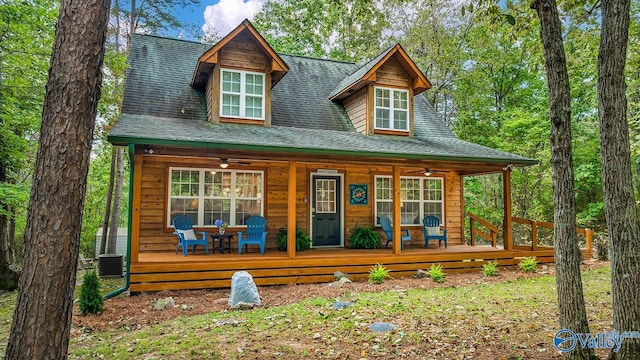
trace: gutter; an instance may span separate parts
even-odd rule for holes
[[[128,224],[127,231],[127,254],[126,259],[125,282],[124,286],[111,292],[104,295],[103,299],[109,299],[116,296],[121,294],[129,289],[130,284],[131,250],[131,235],[132,213],[132,205],[134,181],[134,160],[135,144],[129,144],[130,173],[129,190]]]

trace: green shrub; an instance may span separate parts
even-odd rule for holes
[[[385,279],[389,278],[389,279],[393,278],[389,275],[389,270],[385,269],[383,265],[381,264],[377,264],[373,266],[369,272],[369,278],[368,276],[369,281],[378,284],[382,283]]]
[[[350,230],[349,243],[350,248],[364,249],[371,249],[380,248],[380,243],[379,234],[375,231],[373,226],[357,226]]]
[[[432,280],[436,282],[440,283],[444,282],[446,274],[445,274],[441,265],[431,264],[433,265],[429,268],[428,272]]]
[[[532,272],[536,270],[537,263],[537,259],[534,255],[533,257],[526,257],[521,260],[518,265],[518,267],[522,270],[526,272]]]
[[[100,293],[100,287],[97,274],[95,270],[85,273],[80,291],[79,308],[82,314],[96,314],[104,309],[104,301],[102,296]]]
[[[498,271],[497,267],[498,263],[495,261],[491,262],[490,262],[483,264],[482,269],[484,276],[496,276],[498,275]]]
[[[304,251],[309,249],[311,245],[311,237],[304,232],[301,228],[297,226],[296,229],[296,252]],[[287,251],[287,228],[282,228],[279,230],[278,241],[278,249],[281,251]]]

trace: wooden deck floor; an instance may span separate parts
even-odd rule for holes
[[[267,285],[316,282],[328,282],[333,280],[335,271],[346,273],[353,279],[366,278],[371,267],[375,264],[383,264],[394,277],[411,276],[419,269],[427,269],[433,264],[441,264],[446,272],[478,271],[487,261],[496,261],[502,266],[514,266],[523,256],[536,256],[539,262],[553,262],[553,249],[547,248],[534,251],[523,249],[508,251],[502,249],[482,246],[448,245],[450,247],[405,249],[401,254],[394,255],[391,249],[371,249],[317,248],[297,253],[294,258],[288,258],[286,252],[271,250],[262,255],[254,249],[240,255],[235,252],[222,254],[210,252],[207,256],[202,250],[185,257],[182,253],[140,253],[137,261],[131,262],[131,292],[152,291],[175,289],[229,288],[232,274],[237,271],[248,271],[258,285]]]

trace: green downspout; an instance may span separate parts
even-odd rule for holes
[[[129,190],[128,194],[129,198],[128,217],[127,238],[127,246],[125,278],[125,283],[123,287],[115,290],[103,296],[107,299],[114,297],[128,290],[130,285],[130,274],[131,235],[132,213],[132,204],[134,183],[134,162],[135,144],[129,144],[128,146],[130,163],[129,180]]]

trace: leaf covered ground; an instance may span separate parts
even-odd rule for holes
[[[553,346],[553,336],[558,329],[554,269],[539,266],[537,273],[527,273],[514,269],[501,269],[497,277],[485,277],[481,273],[447,274],[445,282],[440,284],[427,279],[406,278],[389,280],[381,284],[357,282],[333,289],[326,284],[315,284],[259,287],[264,306],[249,311],[229,311],[227,303],[229,290],[178,291],[143,294],[130,297],[122,296],[106,301],[104,313],[84,316],[74,312],[70,358],[147,359],[275,359],[280,357],[315,359],[383,359],[391,357],[417,359],[560,359],[560,355]],[[583,280],[592,333],[612,330],[609,263],[588,262],[583,265]],[[175,300],[176,306],[165,310],[154,310],[154,300],[170,296]],[[373,322],[389,322],[396,326],[395,330],[383,333],[368,330]],[[350,301],[353,305],[339,311],[331,306],[337,301]],[[605,357],[606,351],[597,351],[601,358]]]

